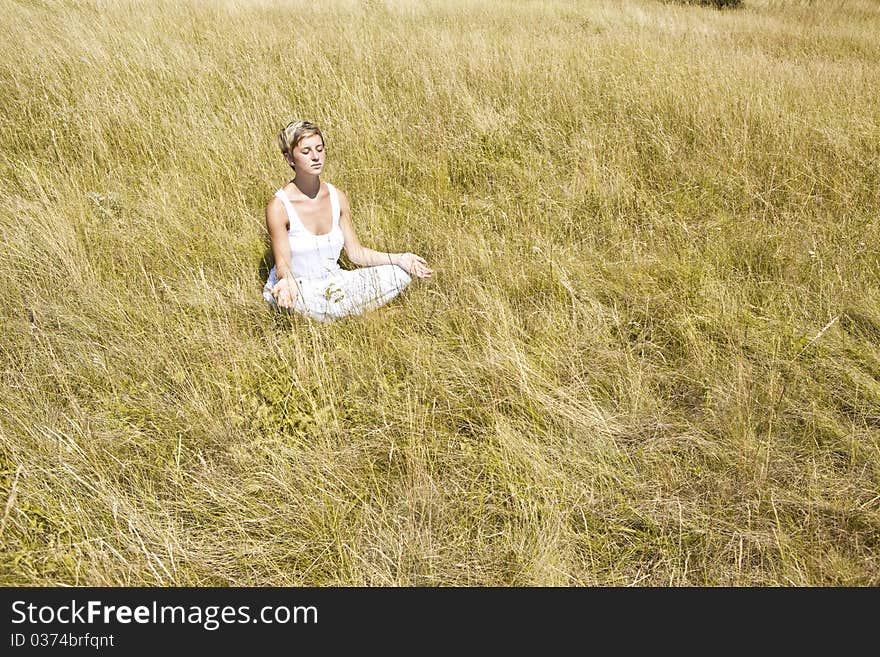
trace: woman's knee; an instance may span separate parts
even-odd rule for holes
[[[412,281],[412,277],[408,272],[398,265],[390,265],[392,273],[392,280],[401,290],[409,285]]]

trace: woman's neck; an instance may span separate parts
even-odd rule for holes
[[[293,182],[296,187],[305,195],[312,199],[316,198],[320,189],[321,182],[319,176],[307,173],[298,172]]]

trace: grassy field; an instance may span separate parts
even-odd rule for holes
[[[735,11],[647,0],[495,2],[98,2],[0,0],[0,323],[0,583],[7,585],[760,585],[880,585],[880,9],[877,0],[822,1],[747,0]],[[436,271],[382,310],[328,326],[270,313],[261,298],[267,238],[262,209],[290,174],[274,141],[280,126],[302,117],[323,126],[329,151],[325,177],[347,192],[362,242],[379,250],[419,252]]]

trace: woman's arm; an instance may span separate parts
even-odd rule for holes
[[[266,206],[266,223],[270,238],[275,263],[277,284],[272,288],[272,293],[281,308],[293,308],[296,299],[297,287],[291,272],[291,255],[288,237],[288,221],[283,204],[278,198],[273,197]]]
[[[349,206],[346,196],[342,191],[337,189],[340,206],[340,225],[344,238],[344,249],[347,257],[354,264],[360,266],[374,266],[386,264],[393,264],[399,266],[409,273],[424,278],[430,277],[432,271],[421,257],[411,253],[388,253],[376,251],[363,246],[359,241],[351,219]]]

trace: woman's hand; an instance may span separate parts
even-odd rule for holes
[[[396,264],[413,276],[421,278],[428,278],[432,275],[433,270],[429,268],[426,261],[419,256],[413,253],[404,253],[399,255]]]
[[[297,296],[297,290],[295,285],[291,285],[289,277],[284,277],[273,286],[271,292],[279,307],[290,310],[294,308]]]

